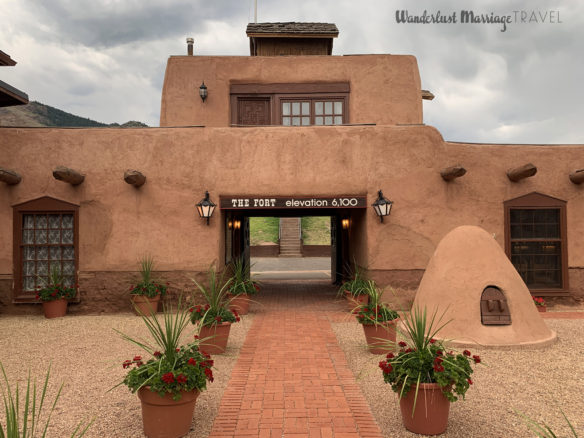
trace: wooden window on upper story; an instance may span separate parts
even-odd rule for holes
[[[349,123],[348,105],[350,88],[348,83],[326,83],[322,84],[232,84],[231,89],[231,116],[232,124],[237,126],[266,125],[301,126],[320,125],[340,125]],[[261,117],[256,117],[259,110]]]
[[[13,224],[14,295],[14,302],[35,302],[36,290],[46,284],[49,273],[56,268],[63,276],[65,285],[72,287],[77,284],[78,258],[78,206],[73,204],[48,197],[44,197],[13,206]]]
[[[565,295],[568,291],[568,279],[566,225],[566,202],[561,200],[537,193],[533,193],[505,202],[505,230],[506,252],[511,261],[532,293],[542,295]]]

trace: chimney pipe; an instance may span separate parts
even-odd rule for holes
[[[187,52],[188,56],[193,56],[193,49],[194,39],[190,37],[189,36],[186,40],[187,44]]]

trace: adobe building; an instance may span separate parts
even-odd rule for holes
[[[487,230],[506,253],[534,295],[584,296],[584,145],[550,145],[466,144],[445,141],[437,129],[423,124],[422,99],[433,96],[422,89],[416,57],[398,55],[332,56],[332,43],[338,32],[335,25],[318,23],[264,23],[248,25],[251,56],[196,56],[190,42],[187,55],[169,57],[162,93],[160,128],[114,129],[0,128],[0,167],[23,177],[18,183],[0,182],[0,312],[5,313],[39,312],[34,305],[34,288],[53,263],[61,266],[69,284],[79,284],[79,302],[69,308],[73,313],[129,310],[128,288],[137,278],[138,260],[147,253],[155,257],[157,277],[170,281],[173,290],[193,289],[189,277],[205,272],[214,260],[221,267],[237,256],[249,256],[249,218],[253,216],[331,216],[332,281],[341,279],[343,265],[354,260],[383,285],[416,288],[440,239],[460,225],[475,225]],[[373,206],[380,190],[393,203],[390,216],[379,217]],[[207,193],[216,207],[209,221],[200,217],[195,206]]]

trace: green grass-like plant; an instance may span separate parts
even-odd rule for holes
[[[13,391],[3,365],[0,362],[0,369],[2,373],[2,392],[5,415],[5,425],[0,424],[0,438],[30,438],[45,437],[54,411],[62,391],[63,383],[59,388],[54,400],[48,409],[48,414],[44,410],[47,400],[47,390],[50,378],[50,364],[45,376],[42,388],[37,388],[37,381],[31,377],[30,370],[26,382],[26,389],[23,402],[19,385]],[[70,436],[74,438],[84,436],[94,420],[90,420],[85,426],[82,421],[78,423]]]
[[[554,431],[545,423],[541,424],[532,419],[526,415],[519,411],[515,410],[516,413],[523,419],[530,430],[539,438],[558,438]],[[560,411],[564,419],[568,425],[574,437],[578,438],[578,435],[574,427],[569,420],[561,408],[560,407]]]
[[[345,269],[347,276],[350,280],[345,281],[341,286],[338,291],[338,296],[343,296],[347,290],[353,298],[358,295],[363,295],[367,294],[367,290],[366,290],[368,283],[363,269],[354,261],[353,266],[349,265],[346,266]]]
[[[229,292],[233,295],[239,295],[243,294],[252,295],[256,294],[259,290],[259,282],[250,279],[245,260],[242,256],[232,261],[229,268],[232,273],[231,282],[229,289]]]
[[[397,354],[389,353],[386,359],[379,363],[385,382],[391,384],[392,390],[402,398],[412,389],[415,389],[414,404],[414,410],[418,399],[419,384],[424,383],[438,383],[445,397],[452,402],[464,397],[466,392],[473,383],[470,377],[473,372],[472,365],[481,363],[481,358],[477,355],[473,355],[466,349],[462,354],[447,350],[441,340],[435,339],[437,333],[451,321],[442,322],[444,312],[439,318],[436,310],[428,316],[426,310],[414,306],[409,314],[405,313],[401,315],[405,329],[402,331],[398,326],[397,330],[407,339],[398,343],[399,350]]]
[[[181,345],[181,339],[190,321],[190,309],[183,308],[180,297],[176,311],[164,305],[162,323],[156,315],[141,315],[144,322],[154,342],[154,346],[145,339],[134,338],[114,329],[125,340],[144,350],[151,358],[145,361],[140,354],[122,363],[123,368],[130,368],[124,380],[113,388],[125,383],[133,393],[146,386],[152,391],[162,396],[168,393],[176,400],[181,399],[181,391],[206,390],[206,380],[213,381],[213,375],[211,369],[213,363],[209,355],[199,350],[199,341],[197,337],[185,345]]]
[[[204,307],[200,306],[191,307],[191,322],[194,324],[200,321],[205,326],[209,326],[225,322],[236,322],[240,320],[237,314],[228,309],[230,300],[228,296],[229,290],[232,283],[232,278],[225,279],[225,270],[219,275],[212,263],[207,272],[207,286],[198,282],[193,278],[192,280],[205,299],[207,303]]]
[[[153,298],[159,295],[162,297],[167,293],[167,285],[152,280],[152,273],[154,266],[154,260],[152,256],[146,254],[140,261],[140,272],[141,280],[138,284],[130,286],[130,294],[135,295],[139,295]]]
[[[358,306],[351,312],[355,315],[358,322],[365,325],[376,325],[399,318],[399,314],[395,311],[389,308],[386,304],[382,302],[383,290],[379,289],[373,280],[368,280],[364,289],[369,297],[369,302]]]

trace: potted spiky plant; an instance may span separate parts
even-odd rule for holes
[[[234,310],[241,315],[248,314],[251,298],[249,297],[259,292],[259,282],[252,280],[249,276],[244,259],[242,257],[234,260],[230,265],[230,269],[232,273],[231,282],[229,289],[229,293],[231,297],[229,306],[231,310]]]
[[[45,318],[54,318],[66,316],[68,301],[76,295],[76,288],[64,285],[64,279],[59,268],[53,266],[46,281],[43,277],[42,279],[45,283],[44,287],[40,287],[36,294],[36,298],[42,302],[43,310]]]
[[[162,297],[166,294],[167,288],[167,284],[153,281],[152,277],[152,273],[154,266],[154,261],[152,257],[148,255],[140,259],[140,271],[141,281],[135,285],[130,286],[130,292],[134,309],[138,315],[150,315],[158,312],[159,303]]]
[[[144,434],[150,438],[174,438],[186,435],[190,430],[196,401],[200,392],[206,389],[207,381],[213,382],[212,361],[209,354],[201,350],[197,337],[189,343],[181,344],[183,334],[190,322],[190,312],[182,306],[180,298],[175,312],[163,305],[162,323],[155,314],[141,316],[154,342],[134,338],[115,330],[126,340],[142,349],[150,358],[146,359],[139,355],[135,355],[132,360],[128,359],[122,363],[123,368],[129,370],[123,381],[117,385],[125,384],[133,393],[137,392],[141,403]]]
[[[402,341],[398,342],[399,350],[396,354],[389,352],[387,358],[379,363],[385,382],[390,384],[393,391],[398,394],[403,424],[411,432],[427,435],[436,435],[444,432],[447,427],[450,403],[465,397],[465,393],[473,383],[470,377],[473,372],[471,365],[481,363],[481,358],[477,355],[473,355],[466,349],[462,354],[447,350],[442,341],[435,338],[436,334],[449,322],[441,323],[442,317],[437,319],[437,310],[427,319],[426,309],[414,307],[409,314],[402,315],[404,329],[403,334],[407,342]]]
[[[229,299],[228,294],[229,288],[232,282],[231,278],[224,280],[224,273],[218,274],[212,264],[207,273],[207,285],[202,284],[193,279],[192,280],[207,302],[204,306],[198,305],[190,308],[191,314],[191,322],[199,326],[199,334],[201,341],[201,347],[206,351],[213,354],[220,354],[225,352],[228,340],[231,324],[240,320],[240,318],[237,311],[229,309]]]
[[[377,287],[374,281],[368,280],[364,288],[369,298],[369,302],[356,307],[353,311],[358,322],[362,325],[369,351],[374,354],[386,354],[394,349],[396,338],[396,324],[399,318],[398,313],[394,310],[390,309],[386,304],[382,302],[383,291]]]
[[[368,303],[369,296],[366,291],[367,280],[363,271],[355,262],[353,267],[348,266],[346,270],[350,279],[344,282],[339,289],[339,295],[343,295],[348,301],[349,310],[352,311],[357,306]]]

